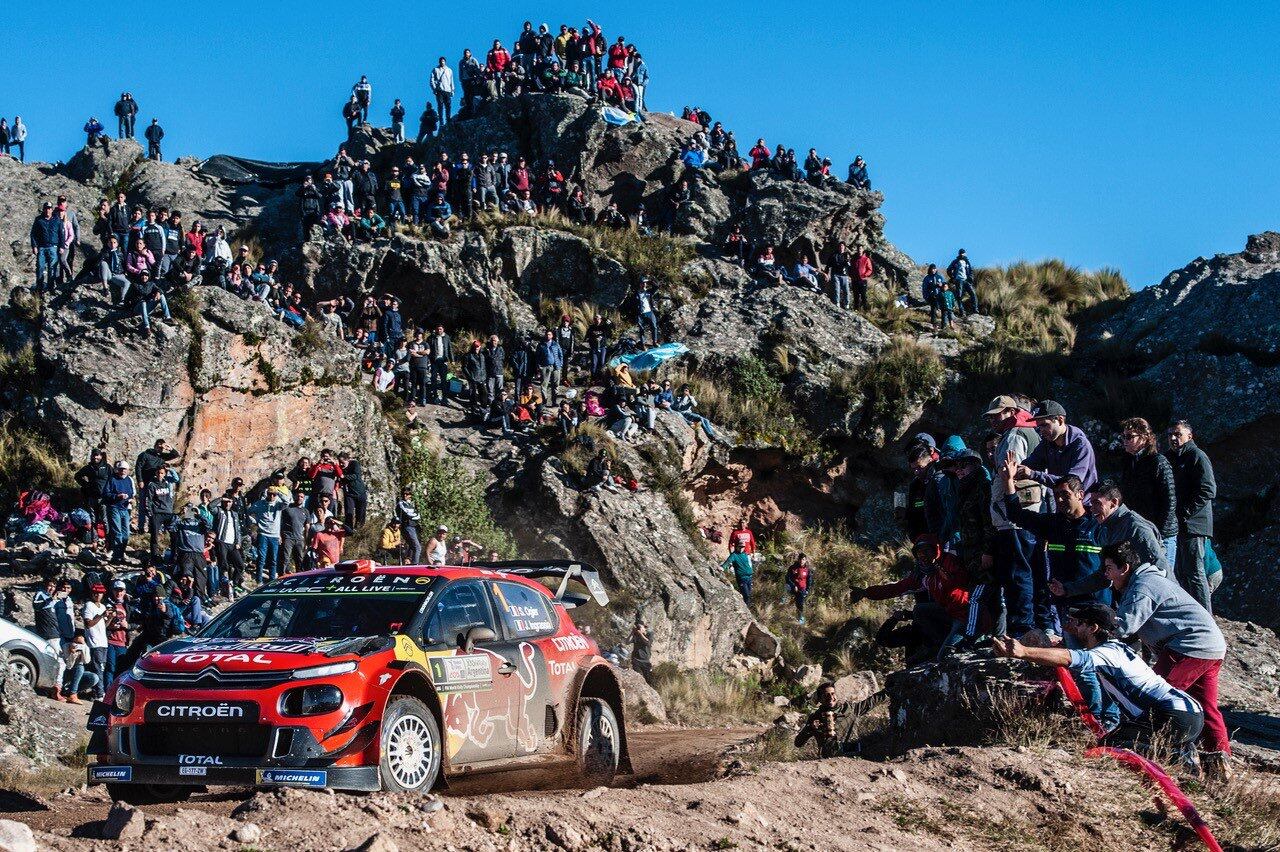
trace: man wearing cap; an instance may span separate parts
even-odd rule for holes
[[[54,215],[54,206],[46,201],[42,206],[41,213],[33,222],[30,235],[31,250],[36,259],[36,273],[35,292],[54,289],[54,280],[58,273],[60,252],[66,244],[63,219]]]
[[[395,517],[400,522],[405,550],[406,564],[417,565],[421,555],[421,545],[419,535],[419,529],[421,520],[410,488],[406,487],[401,490],[401,496],[395,507]]]
[[[107,647],[104,680],[108,686],[121,669],[118,661],[123,659],[129,644],[129,610],[130,602],[127,595],[126,584],[121,580],[115,580],[112,585],[110,600],[106,602],[106,625]]]
[[[1031,414],[1036,423],[1036,430],[1042,440],[1021,463],[1018,472],[1018,479],[1032,479],[1045,486],[1052,486],[1063,477],[1074,475],[1081,481],[1087,493],[1097,481],[1097,475],[1094,449],[1084,432],[1077,427],[1068,425],[1066,421],[1066,410],[1054,400],[1043,400],[1033,408]]]
[[[130,475],[128,462],[121,460],[115,464],[114,475],[107,481],[103,491],[103,499],[107,512],[110,556],[112,564],[118,565],[123,564],[131,526],[131,512],[136,494],[134,482]]]
[[[89,598],[82,606],[81,614],[85,630],[85,637],[94,670],[99,674],[95,698],[102,699],[111,676],[107,663],[108,653],[107,620],[108,608],[103,601],[106,590],[102,584],[96,583],[90,587]]]
[[[448,527],[441,524],[437,529],[436,533],[428,543],[427,550],[427,564],[436,566],[446,564],[448,550],[447,539]]]
[[[1006,630],[1009,635],[1021,636],[1033,628],[1047,629],[1054,626],[1048,604],[1043,552],[1038,555],[1035,535],[1011,520],[1006,510],[1004,485],[997,475],[991,486],[990,514],[994,529],[989,546],[989,554],[982,556],[982,562],[989,565],[995,580],[1002,588],[1006,612]],[[1040,442],[1034,418],[1012,395],[1001,395],[991,401],[985,414],[988,424],[999,437],[994,452],[994,464],[998,467],[1010,453],[1020,464]],[[1044,488],[1032,481],[1020,484],[1017,491],[1022,508],[1040,511]],[[1039,565],[1040,571],[1033,570],[1033,564]]]

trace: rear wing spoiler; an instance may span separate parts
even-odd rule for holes
[[[567,608],[574,608],[588,602],[586,596],[568,592],[568,583],[575,578],[585,586],[596,603],[605,608],[610,603],[607,591],[596,569],[585,563],[573,560],[506,560],[487,562],[471,562],[468,567],[476,567],[532,579],[561,578],[555,593],[555,600]]]

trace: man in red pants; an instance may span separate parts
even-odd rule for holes
[[[1200,704],[1204,712],[1204,729],[1201,738],[1203,770],[1209,779],[1225,784],[1230,776],[1230,748],[1229,735],[1218,704],[1218,677],[1226,651],[1226,643],[1212,616],[1173,579],[1166,576],[1157,566],[1142,563],[1129,541],[1103,547],[1103,570],[1115,593],[1120,637],[1136,636],[1158,656],[1153,670],[1175,687],[1183,690]]]

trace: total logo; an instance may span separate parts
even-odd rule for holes
[[[153,707],[156,718],[192,719],[196,718],[205,719],[235,719],[244,718],[246,709],[242,706],[226,704],[209,705],[182,704],[160,704]]]
[[[260,665],[270,665],[274,662],[270,657],[259,653],[252,654],[244,653],[225,653],[179,652],[171,655],[171,662],[192,664],[206,662],[216,663],[221,662],[235,662],[250,663]]]
[[[184,765],[196,765],[207,766],[211,765],[218,766],[224,765],[221,757],[210,755],[189,755],[181,754],[177,756],[179,764]]]

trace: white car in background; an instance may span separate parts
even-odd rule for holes
[[[57,686],[60,663],[60,650],[54,642],[44,639],[37,634],[0,617],[0,648],[8,652],[7,661],[9,672],[36,689],[53,689]]]

